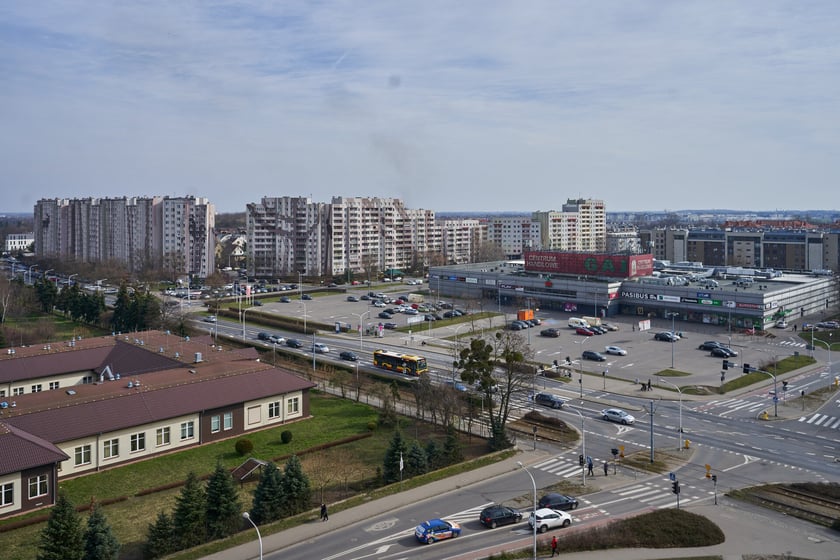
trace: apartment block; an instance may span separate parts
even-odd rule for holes
[[[597,252],[604,252],[606,245],[606,208],[603,200],[587,199],[569,199],[562,207],[562,213],[577,213],[578,248],[570,250]]]
[[[526,250],[533,250],[541,247],[540,221],[533,221],[532,216],[500,216],[487,219],[487,237],[488,241],[500,247],[506,259],[522,259]]]
[[[36,255],[85,262],[115,261],[126,264],[131,271],[153,268],[205,277],[215,270],[214,206],[204,198],[188,197],[125,197],[121,198],[45,199],[37,201],[34,210],[34,239]]]
[[[17,253],[21,251],[25,251],[28,247],[34,243],[34,233],[31,232],[27,233],[12,233],[6,235],[4,248],[5,252],[12,253]]]

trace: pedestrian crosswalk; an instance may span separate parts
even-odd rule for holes
[[[800,339],[789,339],[787,340],[780,341],[775,344],[781,346],[797,348],[807,348],[808,344]]]
[[[731,399],[715,400],[707,401],[691,409],[697,412],[708,412],[715,410],[723,409],[730,412],[742,411],[752,413],[756,413],[768,407],[768,403],[765,399],[757,400],[753,398],[748,399],[732,398]]]
[[[830,416],[825,414],[815,413],[809,417],[805,416],[799,418],[799,421],[809,425],[821,427],[821,428],[836,429],[840,428],[840,417],[834,416]]]
[[[580,476],[584,467],[580,465],[577,456],[573,460],[566,457],[553,457],[532,467],[562,477],[567,478],[575,476]],[[597,461],[594,461],[595,464],[601,464]]]
[[[637,484],[621,488],[613,493],[626,499],[632,499],[658,509],[675,507],[677,496],[671,491],[671,482],[667,479],[662,479]],[[681,484],[679,500],[681,505],[700,500],[713,496],[714,491],[691,485]]]

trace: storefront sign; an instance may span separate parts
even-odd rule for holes
[[[524,253],[525,267],[527,272],[579,275],[606,276],[620,278],[630,278],[650,275],[653,271],[653,255],[626,255],[582,253],[574,253],[554,251],[532,251]]]

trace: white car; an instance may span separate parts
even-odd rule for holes
[[[601,412],[603,419],[620,423],[624,425],[635,424],[635,418],[625,411],[615,408],[609,408],[611,409],[606,409]]]
[[[373,304],[375,307],[382,308],[386,307],[386,305],[382,300],[378,300],[373,303]]]
[[[627,351],[621,347],[615,346],[606,346],[604,351],[608,354],[623,356],[627,356]]]
[[[569,514],[563,511],[546,508],[541,508],[530,514],[528,523],[532,531],[535,525],[534,517],[536,513],[536,525],[537,529],[540,533],[544,533],[550,529],[561,528],[567,527],[571,524],[572,518]]]
[[[322,343],[317,343],[317,342],[313,344],[313,352],[318,353],[327,353],[330,351],[328,346],[326,344]]]
[[[786,320],[782,319],[783,320],[778,321],[775,326],[778,328],[786,329],[788,326],[788,324]]]

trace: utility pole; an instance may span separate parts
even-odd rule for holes
[[[650,461],[652,464],[655,462],[654,441],[654,428],[653,430],[654,422],[654,411],[655,413],[654,405],[654,401],[650,399],[650,408],[649,412],[650,416]]]

